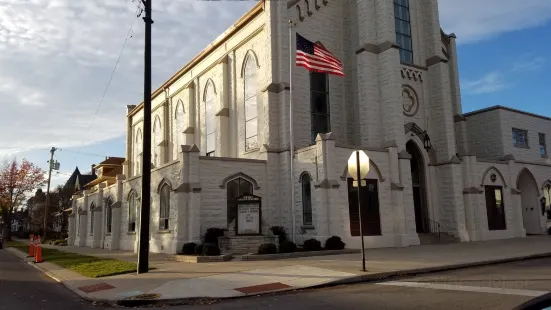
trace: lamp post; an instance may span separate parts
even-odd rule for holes
[[[350,157],[348,161],[348,172],[354,178],[353,186],[358,188],[357,196],[358,204],[359,216],[360,234],[361,238],[362,260],[362,269],[365,273],[366,270],[365,265],[365,257],[364,238],[362,222],[361,201],[361,187],[367,185],[364,179],[368,173],[370,169],[369,158],[362,150],[358,150],[353,152]]]

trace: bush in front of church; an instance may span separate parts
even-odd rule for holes
[[[187,255],[191,255],[196,254],[195,250],[197,246],[197,244],[193,242],[189,242],[191,243],[185,243],[182,248],[182,254]]]
[[[288,236],[284,227],[280,226],[273,226],[269,228],[275,236],[278,236],[278,240],[279,244],[282,244],[283,242],[288,240]]]
[[[304,251],[321,251],[322,249],[321,242],[313,238],[311,239],[309,239],[304,242],[303,247]]]
[[[224,229],[220,228],[208,228],[204,236],[204,243],[213,243],[217,245],[218,245],[218,237],[220,237],[224,236]]]
[[[337,236],[333,236],[329,238],[328,238],[325,243],[325,249],[328,250],[341,250],[345,248],[345,244],[341,239],[341,238]]]
[[[204,244],[197,244],[195,248],[195,254],[198,255],[203,255],[203,250]]]
[[[261,244],[258,249],[258,254],[276,254],[277,252],[277,246],[273,243],[263,243],[265,244]]]
[[[219,256],[221,253],[220,249],[217,244],[211,243],[205,243],[203,246],[203,251],[202,255],[205,256]]]
[[[279,252],[282,253],[292,253],[297,251],[297,247],[295,243],[291,241],[287,240],[280,244],[279,248]]]

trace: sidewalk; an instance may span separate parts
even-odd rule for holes
[[[213,298],[236,297],[282,290],[290,290],[332,284],[337,284],[382,279],[398,275],[412,274],[539,257],[551,256],[551,236],[537,236],[515,239],[479,242],[443,244],[397,248],[371,249],[366,250],[366,272],[361,272],[361,254],[350,254],[296,258],[267,261],[234,261],[215,263],[185,263],[168,260],[169,254],[150,254],[150,266],[157,268],[145,274],[130,274],[91,279],[47,262],[34,265],[84,298],[96,301],[117,301],[129,298],[140,299],[152,298],[158,300],[167,300],[193,298]],[[112,251],[79,247],[42,245],[46,247],[82,254],[137,262],[137,255],[127,251]],[[10,252],[28,261],[26,254],[9,247]],[[154,294],[147,296],[137,296],[143,294]]]

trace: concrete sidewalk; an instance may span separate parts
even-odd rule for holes
[[[290,290],[332,284],[349,283],[387,278],[392,276],[413,274],[541,257],[551,256],[551,236],[539,236],[515,239],[492,241],[430,245],[402,248],[366,249],[367,272],[361,272],[361,254],[350,254],[296,258],[267,261],[234,261],[215,263],[184,263],[169,260],[169,254],[150,254],[150,266],[156,268],[148,273],[139,275],[129,274],[93,279],[85,277],[47,262],[34,265],[81,296],[89,300],[114,302],[126,299],[146,299],[150,298],[161,301],[191,298],[217,298],[236,297],[283,290]],[[81,254],[137,262],[136,254],[125,251],[112,251],[79,247],[43,245],[47,247]],[[9,251],[28,261],[26,254],[10,247]]]

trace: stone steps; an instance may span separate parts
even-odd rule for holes
[[[459,242],[459,240],[453,236],[445,233],[441,233],[440,236],[440,240],[437,234],[425,233],[419,233],[418,235],[420,240],[420,244],[423,245],[435,244],[454,243]]]

